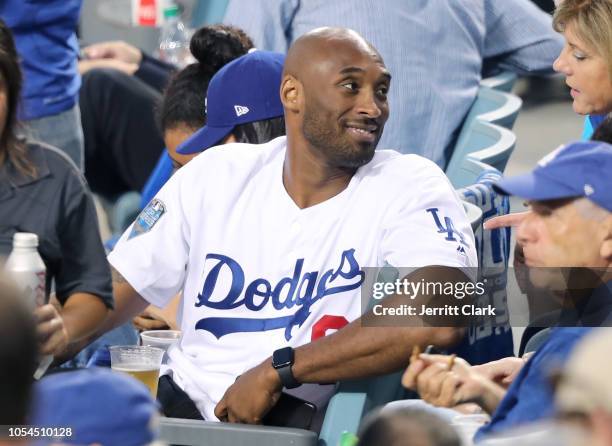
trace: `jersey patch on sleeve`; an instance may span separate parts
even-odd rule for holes
[[[136,219],[134,223],[130,234],[128,240],[150,231],[158,221],[159,221],[166,211],[165,203],[155,197],[141,212]]]

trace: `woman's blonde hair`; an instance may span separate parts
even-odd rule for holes
[[[556,31],[560,33],[564,31],[567,25],[572,24],[577,37],[594,49],[599,56],[603,57],[607,64],[610,78],[612,82],[612,0],[561,0],[555,11],[553,18],[553,26]]]

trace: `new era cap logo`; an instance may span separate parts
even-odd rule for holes
[[[248,107],[238,105],[234,105],[235,112],[237,117],[239,117],[246,114],[250,111]]]

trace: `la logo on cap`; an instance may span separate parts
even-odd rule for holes
[[[246,114],[250,111],[248,107],[238,105],[234,105],[235,112],[237,117],[239,117]]]

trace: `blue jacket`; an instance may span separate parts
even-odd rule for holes
[[[499,433],[520,425],[551,417],[554,413],[553,392],[549,377],[551,372],[562,367],[565,363],[574,347],[581,339],[593,329],[584,327],[575,327],[571,328],[553,328],[549,338],[533,355],[523,367],[509,388],[505,396],[493,414],[490,422],[478,430],[474,439],[476,444],[490,435]]]
[[[20,57],[24,80],[20,118],[27,120],[53,115],[68,110],[77,102],[80,85],[80,77],[78,73],[78,41],[75,33],[80,13],[82,0],[2,0],[0,4],[0,16],[12,31]]]

